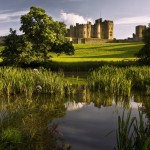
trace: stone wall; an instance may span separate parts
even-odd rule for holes
[[[70,26],[70,30],[67,31],[71,33],[66,34],[71,36],[69,37],[76,38],[94,38],[103,39],[112,40],[114,37],[114,26],[113,21],[106,21],[108,20],[102,21],[102,18],[99,19],[95,20],[95,24],[93,25],[92,26],[91,22],[87,22],[87,24],[82,24],[76,23],[76,26]]]
[[[92,44],[105,43],[113,41],[111,40],[104,39],[92,38],[73,38],[67,37],[68,40],[73,42],[75,44]]]

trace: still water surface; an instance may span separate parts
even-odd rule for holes
[[[105,96],[107,95],[99,94],[99,98],[97,95],[96,102],[98,103],[90,102],[77,102],[73,101],[64,103],[66,108],[67,108],[67,112],[65,116],[62,118],[55,119],[53,122],[59,124],[59,131],[62,133],[66,143],[70,145],[72,150],[111,150],[115,148],[117,143],[116,142],[116,131],[118,124],[118,118],[119,114],[121,116],[124,110],[124,108],[126,113],[128,112],[129,108],[132,108],[132,117],[136,116],[138,119],[138,107],[142,108],[142,103],[141,99],[143,99],[144,98],[138,95],[132,95],[128,100],[121,98],[120,97],[119,101],[114,98],[109,97]],[[145,100],[146,100],[150,99],[147,96]],[[106,99],[103,98],[105,97]]]
[[[150,96],[145,96],[139,93],[134,93],[129,97],[114,96],[98,92],[96,93],[92,93],[88,90],[83,89],[76,94],[72,96],[68,96],[53,95],[55,96],[37,94],[35,97],[23,99],[23,97],[10,97],[11,99],[2,98],[0,102],[0,118],[7,131],[7,129],[15,129],[23,135],[23,136],[32,137],[30,145],[31,144],[37,143],[36,147],[39,147],[40,143],[48,142],[49,145],[49,140],[45,140],[50,136],[47,134],[47,126],[51,127],[51,125],[57,124],[58,126],[57,130],[63,135],[64,143],[70,145],[72,150],[113,150],[116,145],[116,131],[118,124],[118,115],[122,116],[124,109],[126,115],[130,108],[132,108],[131,117],[138,117],[138,106],[144,112],[144,116],[145,120],[150,119]],[[57,142],[54,142],[54,145],[57,145]],[[45,146],[45,144],[40,146]],[[28,146],[28,140],[27,143]]]

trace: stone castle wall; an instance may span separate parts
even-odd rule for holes
[[[146,26],[144,25],[139,25],[135,27],[135,34],[133,34],[133,39],[137,41],[142,41],[143,37],[143,33],[145,29],[146,31]]]
[[[87,38],[85,39],[90,38],[88,39],[93,38],[109,40],[113,40],[114,36],[114,26],[113,21],[106,21],[108,20],[102,21],[102,18],[99,19],[95,20],[95,24],[93,25],[92,26],[91,22],[87,22],[87,24],[82,24],[76,23],[76,26],[70,26],[70,29],[68,29],[68,32],[67,36],[75,39],[76,38]]]

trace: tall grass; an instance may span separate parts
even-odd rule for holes
[[[64,80],[64,76],[62,72],[58,73],[55,73],[44,69],[40,69],[35,71],[30,69],[26,69],[7,67],[3,67],[5,68],[0,68],[0,93],[3,94],[9,95],[13,94],[13,95],[17,94],[21,94],[25,95],[30,96],[34,93],[41,92],[39,93],[52,94],[64,94],[66,91],[64,87],[68,87],[66,88],[70,90],[69,92],[71,93],[72,92],[70,88],[70,83]]]
[[[114,67],[104,66],[94,71],[93,71],[88,79],[88,82],[91,89],[96,90],[102,90],[106,92],[109,92],[116,95],[121,95],[130,96],[131,91],[134,90],[141,90],[146,92],[146,94],[150,94],[150,67],[132,67],[120,68]]]
[[[119,115],[118,120],[117,138],[117,149],[120,150],[134,150],[132,149],[139,150],[149,150],[150,146],[150,125],[146,122],[144,120],[142,112],[139,109],[139,119],[135,118],[137,117],[132,117],[131,119],[131,110],[130,110],[125,119],[125,113],[124,111],[121,118]]]

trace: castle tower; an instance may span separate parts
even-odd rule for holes
[[[83,27],[83,38],[87,38],[87,24],[84,24]]]
[[[108,39],[111,40],[113,39],[114,35],[114,31],[113,22],[112,21],[108,21]]]
[[[70,27],[70,37],[76,37],[76,35],[75,31],[76,27],[75,28],[72,24]]]
[[[146,26],[142,25],[138,25],[140,26],[136,26],[136,36],[138,39],[142,39],[143,37],[143,32],[146,28]]]
[[[91,31],[92,33],[91,28],[91,22],[87,22],[87,38],[91,38]]]
[[[98,19],[95,21],[96,29],[96,38],[101,38],[101,25],[102,19],[100,19],[102,18]]]

